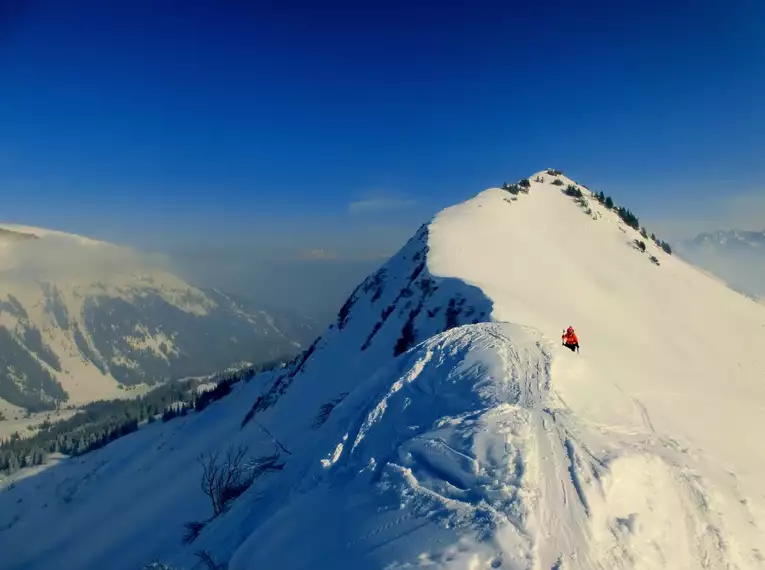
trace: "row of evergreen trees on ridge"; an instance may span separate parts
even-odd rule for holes
[[[622,206],[617,207],[614,202],[611,196],[606,196],[602,191],[597,193],[592,192],[593,197],[600,203],[610,210],[615,211],[623,222],[627,225],[640,232],[643,237],[648,239],[648,235],[645,227],[641,227],[637,216],[627,208]],[[503,183],[502,188],[512,194],[516,194],[529,191],[530,183],[528,179],[523,179],[515,184],[511,184]],[[563,192],[568,195],[577,198],[582,198],[583,194],[577,185],[568,185]],[[654,233],[649,237],[668,254],[672,254],[672,250],[670,244],[662,240],[658,239]],[[564,184],[558,177],[562,175],[562,171],[554,169],[548,169],[545,174],[555,177],[554,184],[560,186]],[[536,182],[542,181],[538,176]]]
[[[611,196],[606,196],[602,191],[598,193],[593,193],[594,198],[607,208],[616,212],[625,224],[640,232],[643,237],[648,239],[647,231],[645,227],[641,227],[637,216],[628,209],[622,206],[616,207]],[[668,254],[672,254],[671,246],[666,242],[657,238],[654,232],[649,237]]]
[[[144,395],[133,399],[121,399],[95,402],[88,404],[71,418],[54,423],[46,420],[39,426],[39,432],[31,438],[23,438],[16,432],[8,439],[0,441],[0,472],[11,473],[20,469],[43,464],[50,453],[58,453],[71,456],[78,456],[100,448],[121,437],[137,431],[142,422],[152,423],[160,418],[164,422],[186,415],[192,410],[200,412],[213,402],[222,398],[230,393],[234,384],[249,381],[258,373],[284,366],[285,360],[277,360],[231,372],[223,373],[204,380],[195,379],[171,381],[156,388]],[[216,382],[215,388],[198,393],[197,389],[201,384]]]

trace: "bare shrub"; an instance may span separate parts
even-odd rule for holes
[[[196,540],[203,529],[206,523],[197,521],[193,521],[185,524],[184,527],[185,529],[182,541],[186,545],[190,544]]]
[[[209,570],[225,570],[227,564],[218,564],[214,559],[210,552],[206,550],[202,550],[195,552],[195,554],[205,566]]]
[[[248,489],[257,478],[270,471],[280,471],[285,464],[278,462],[279,454],[277,453],[252,460],[247,458],[248,448],[241,444],[237,446],[229,446],[224,457],[219,450],[199,457],[199,461],[203,469],[201,484],[204,494],[210,498],[215,516],[221,514],[228,506],[232,502]]]

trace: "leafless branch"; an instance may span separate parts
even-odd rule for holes
[[[278,471],[284,468],[284,464],[279,462],[279,452],[252,460],[247,459],[248,449],[245,445],[240,444],[236,446],[231,446],[227,449],[225,458],[221,457],[220,450],[198,458],[202,468],[201,488],[204,494],[210,498],[215,517],[225,511],[229,504],[247,490],[257,478],[270,471]]]

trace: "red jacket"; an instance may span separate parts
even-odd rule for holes
[[[578,338],[575,332],[567,332],[562,336],[563,344],[570,345],[578,345]]]

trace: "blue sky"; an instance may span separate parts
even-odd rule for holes
[[[191,246],[199,241],[255,241],[275,251],[300,251],[308,257],[374,257],[388,252],[438,209],[491,186],[553,165],[594,188],[602,188],[656,224],[707,218],[728,208],[727,199],[764,205],[765,145],[765,4],[759,1],[523,2],[278,2],[126,0],[104,1],[3,2],[0,11],[0,183],[4,220],[77,232],[153,249]]]

